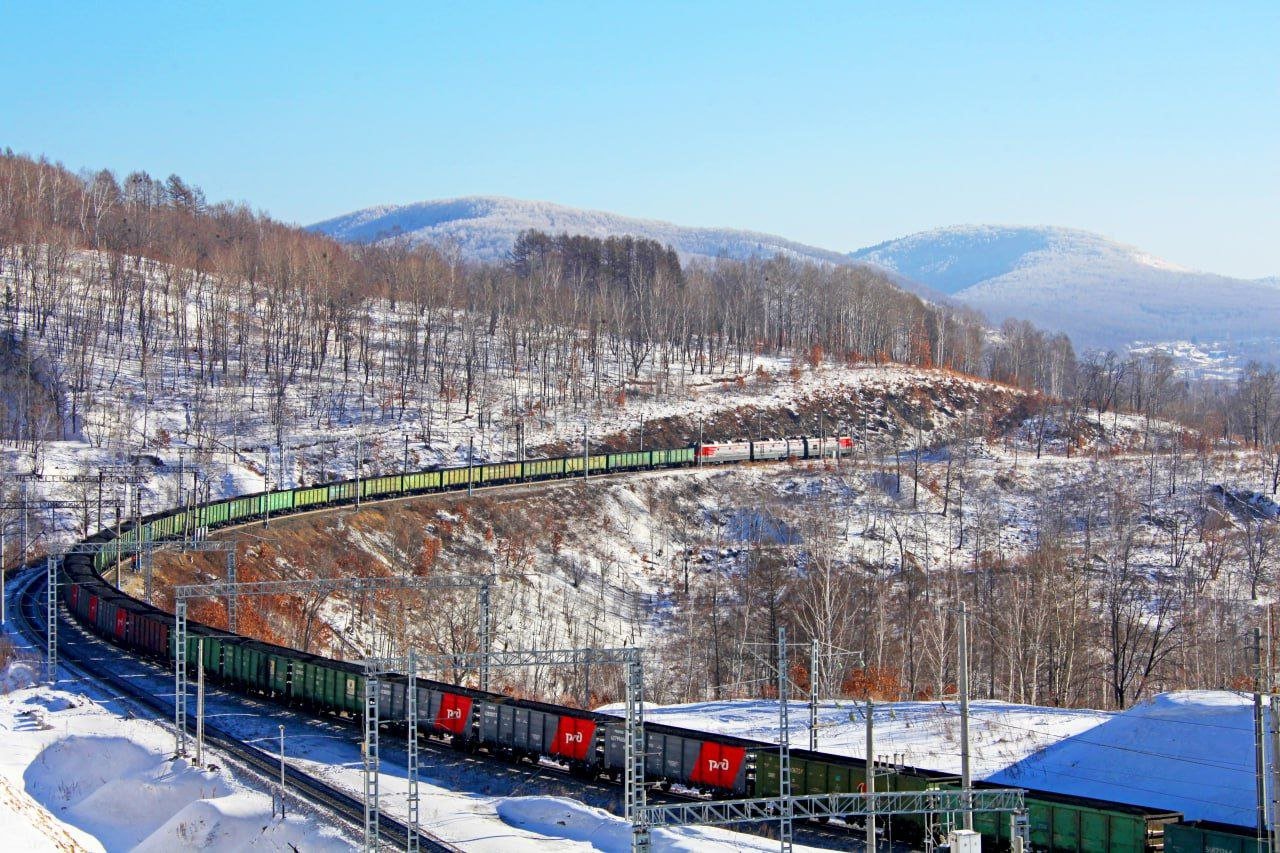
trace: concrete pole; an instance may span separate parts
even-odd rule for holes
[[[962,600],[959,605],[959,682],[961,709],[961,770],[964,805],[964,829],[973,830],[973,814],[971,794],[972,785],[970,765],[969,704],[969,671],[967,629],[967,606]]]
[[[278,727],[279,731],[279,748],[280,782],[281,818],[285,818],[285,780],[286,776],[285,753],[285,726],[281,723]]]
[[[7,615],[5,599],[5,566],[7,561],[6,534],[4,530],[0,528],[0,625],[7,624]]]

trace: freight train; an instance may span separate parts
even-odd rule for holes
[[[92,553],[72,553],[62,560],[61,594],[70,613],[97,634],[118,645],[167,663],[174,659],[172,615],[122,593],[105,581],[102,575],[144,544],[286,514],[370,500],[587,475],[767,460],[832,458],[848,454],[854,446],[850,436],[698,444],[686,447],[477,464],[372,477],[252,494],[154,515],[87,538]],[[525,761],[553,760],[580,777],[620,780],[623,774],[623,720],[613,716],[420,679],[416,680],[421,733],[444,739],[460,749]],[[206,675],[234,689],[322,713],[356,717],[363,713],[364,675],[360,666],[251,639],[192,622],[185,651],[188,667],[195,668],[201,637]],[[779,793],[779,763],[776,745],[648,722],[645,727],[645,782],[715,797],[764,797]],[[1041,851],[1084,851],[1088,853],[1154,853],[1163,847],[1164,827],[1182,816],[1165,810],[1030,791],[1027,798],[1032,848]],[[804,750],[791,751],[792,791],[799,795],[864,791],[866,768],[862,759]],[[957,785],[956,777],[918,768],[900,767],[877,779],[877,790],[906,791]],[[391,676],[380,679],[379,716],[390,724],[405,724],[408,678]],[[1008,847],[1007,816],[976,815],[976,824],[990,846]],[[924,827],[907,820],[892,823],[897,839],[919,839]]]

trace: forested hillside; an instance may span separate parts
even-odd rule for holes
[[[1075,367],[1070,345],[1028,329],[992,343],[977,318],[920,301],[867,270],[815,266],[779,259],[683,267],[669,249],[644,240],[524,236],[509,262],[467,264],[427,247],[351,246],[280,224],[241,205],[207,203],[200,191],[173,175],[163,182],[137,171],[120,180],[108,170],[81,177],[51,163],[10,155],[0,158],[0,256],[5,282],[2,323],[23,347],[38,341],[64,421],[100,445],[105,424],[83,418],[96,404],[125,404],[145,417],[115,437],[138,448],[156,440],[157,424],[145,418],[159,396],[185,394],[185,440],[200,447],[212,420],[244,421],[228,389],[252,390],[252,410],[264,403],[277,446],[288,442],[288,425],[300,417],[385,423],[415,421],[427,442],[438,422],[466,416],[481,430],[499,422],[511,432],[547,421],[552,411],[579,412],[635,393],[657,400],[699,376],[749,374],[763,357],[813,364],[872,361],[943,367],[1058,393]],[[119,378],[130,375],[138,386],[122,397],[103,400],[89,376],[105,357],[115,359],[111,391],[122,394]],[[32,412],[8,418],[28,441],[40,429]]]
[[[1069,341],[1016,320],[989,330],[976,317],[925,302],[864,270],[772,260],[685,264],[671,248],[651,241],[524,233],[502,263],[473,265],[428,248],[343,245],[234,205],[211,204],[178,177],[78,175],[46,162],[0,157],[0,328],[5,334],[4,466],[36,481],[6,481],[2,527],[36,554],[121,517],[181,502],[339,477],[593,445],[615,447],[849,430],[861,455],[855,479],[753,481],[712,478],[735,496],[671,494],[663,546],[637,544],[646,529],[594,542],[614,555],[629,550],[624,574],[589,541],[574,553],[544,521],[518,573],[541,578],[508,597],[514,643],[549,589],[568,583],[581,609],[566,609],[543,626],[562,642],[584,640],[574,627],[585,608],[599,607],[594,637],[617,642],[656,638],[729,602],[750,632],[781,620],[810,631],[816,617],[800,608],[815,560],[829,567],[826,604],[864,590],[909,610],[976,578],[993,585],[973,592],[984,618],[1000,620],[1028,591],[1000,586],[1044,569],[1043,595],[1088,611],[1055,612],[1053,626],[1021,620],[1011,631],[1051,631],[1033,641],[1048,657],[1011,663],[992,640],[990,695],[1123,705],[1161,685],[1223,685],[1239,674],[1234,654],[1196,670],[1203,657],[1173,658],[1205,637],[1198,627],[1272,589],[1276,523],[1260,493],[1280,489],[1280,384],[1274,371],[1253,366],[1233,385],[1190,385],[1161,354],[1075,353]],[[839,623],[839,643],[872,642],[897,696],[942,689],[948,678],[943,628],[920,616],[912,633],[865,610]],[[716,656],[679,663],[679,642],[665,654],[685,686],[671,698],[699,696],[734,656],[733,637],[716,635],[705,644]],[[518,524],[499,534],[435,516],[428,526],[458,530],[456,560],[497,561],[510,551]],[[706,532],[746,509],[761,504],[799,539],[740,531],[726,554]],[[1061,637],[1093,635],[1106,627],[1102,605],[1118,607],[1113,631],[1072,648],[1071,674],[1045,670]],[[291,546],[253,568],[266,574],[305,571]],[[368,649],[377,636],[332,619],[333,639]],[[842,521],[836,547],[831,529],[803,531],[811,504]],[[371,549],[383,571],[422,562],[414,548],[392,553]],[[140,473],[133,491],[93,479],[121,465]],[[686,554],[701,567],[686,589],[673,573]],[[616,587],[642,597],[621,619]],[[376,532],[364,530],[359,547],[378,545]]]

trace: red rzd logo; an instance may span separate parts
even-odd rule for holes
[[[583,734],[580,732],[565,732],[565,743],[583,743]]]
[[[446,709],[446,719],[461,719],[461,711],[458,709]]]
[[[708,759],[708,771],[728,771],[730,767],[729,760],[726,758],[721,760]]]

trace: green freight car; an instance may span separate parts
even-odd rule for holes
[[[859,793],[865,791],[865,768],[862,760],[853,758],[840,760],[828,754],[793,749],[790,757],[793,793],[811,795],[834,793]],[[876,790],[882,792],[912,792],[950,785],[958,781],[956,777],[945,774],[913,770],[900,772],[879,768],[877,772]],[[779,757],[775,750],[762,750],[756,753],[755,795],[765,797],[778,795]]]
[[[1178,813],[1050,792],[1028,790],[1026,796],[1031,850],[1055,853],[1158,853],[1164,846],[1164,832],[1167,825],[1182,818]],[[1011,829],[1008,814],[974,813],[974,828],[984,836],[983,849],[1009,850]],[[978,783],[977,788],[986,787],[986,783]]]
[[[1265,837],[1260,845],[1255,828],[1208,821],[1194,821],[1185,823],[1169,823],[1164,828],[1164,853],[1257,853],[1268,848]]]
[[[793,795],[819,795],[833,793],[865,793],[866,769],[861,759],[833,760],[833,756],[802,750],[791,750],[791,786]],[[957,783],[956,776],[912,770],[899,772],[882,768],[877,770],[876,787],[877,792],[915,792]],[[755,754],[755,796],[769,797],[778,795],[779,769],[779,754],[773,750],[761,750]],[[889,818],[891,833],[895,839],[914,844],[924,839],[924,818],[915,814]]]

